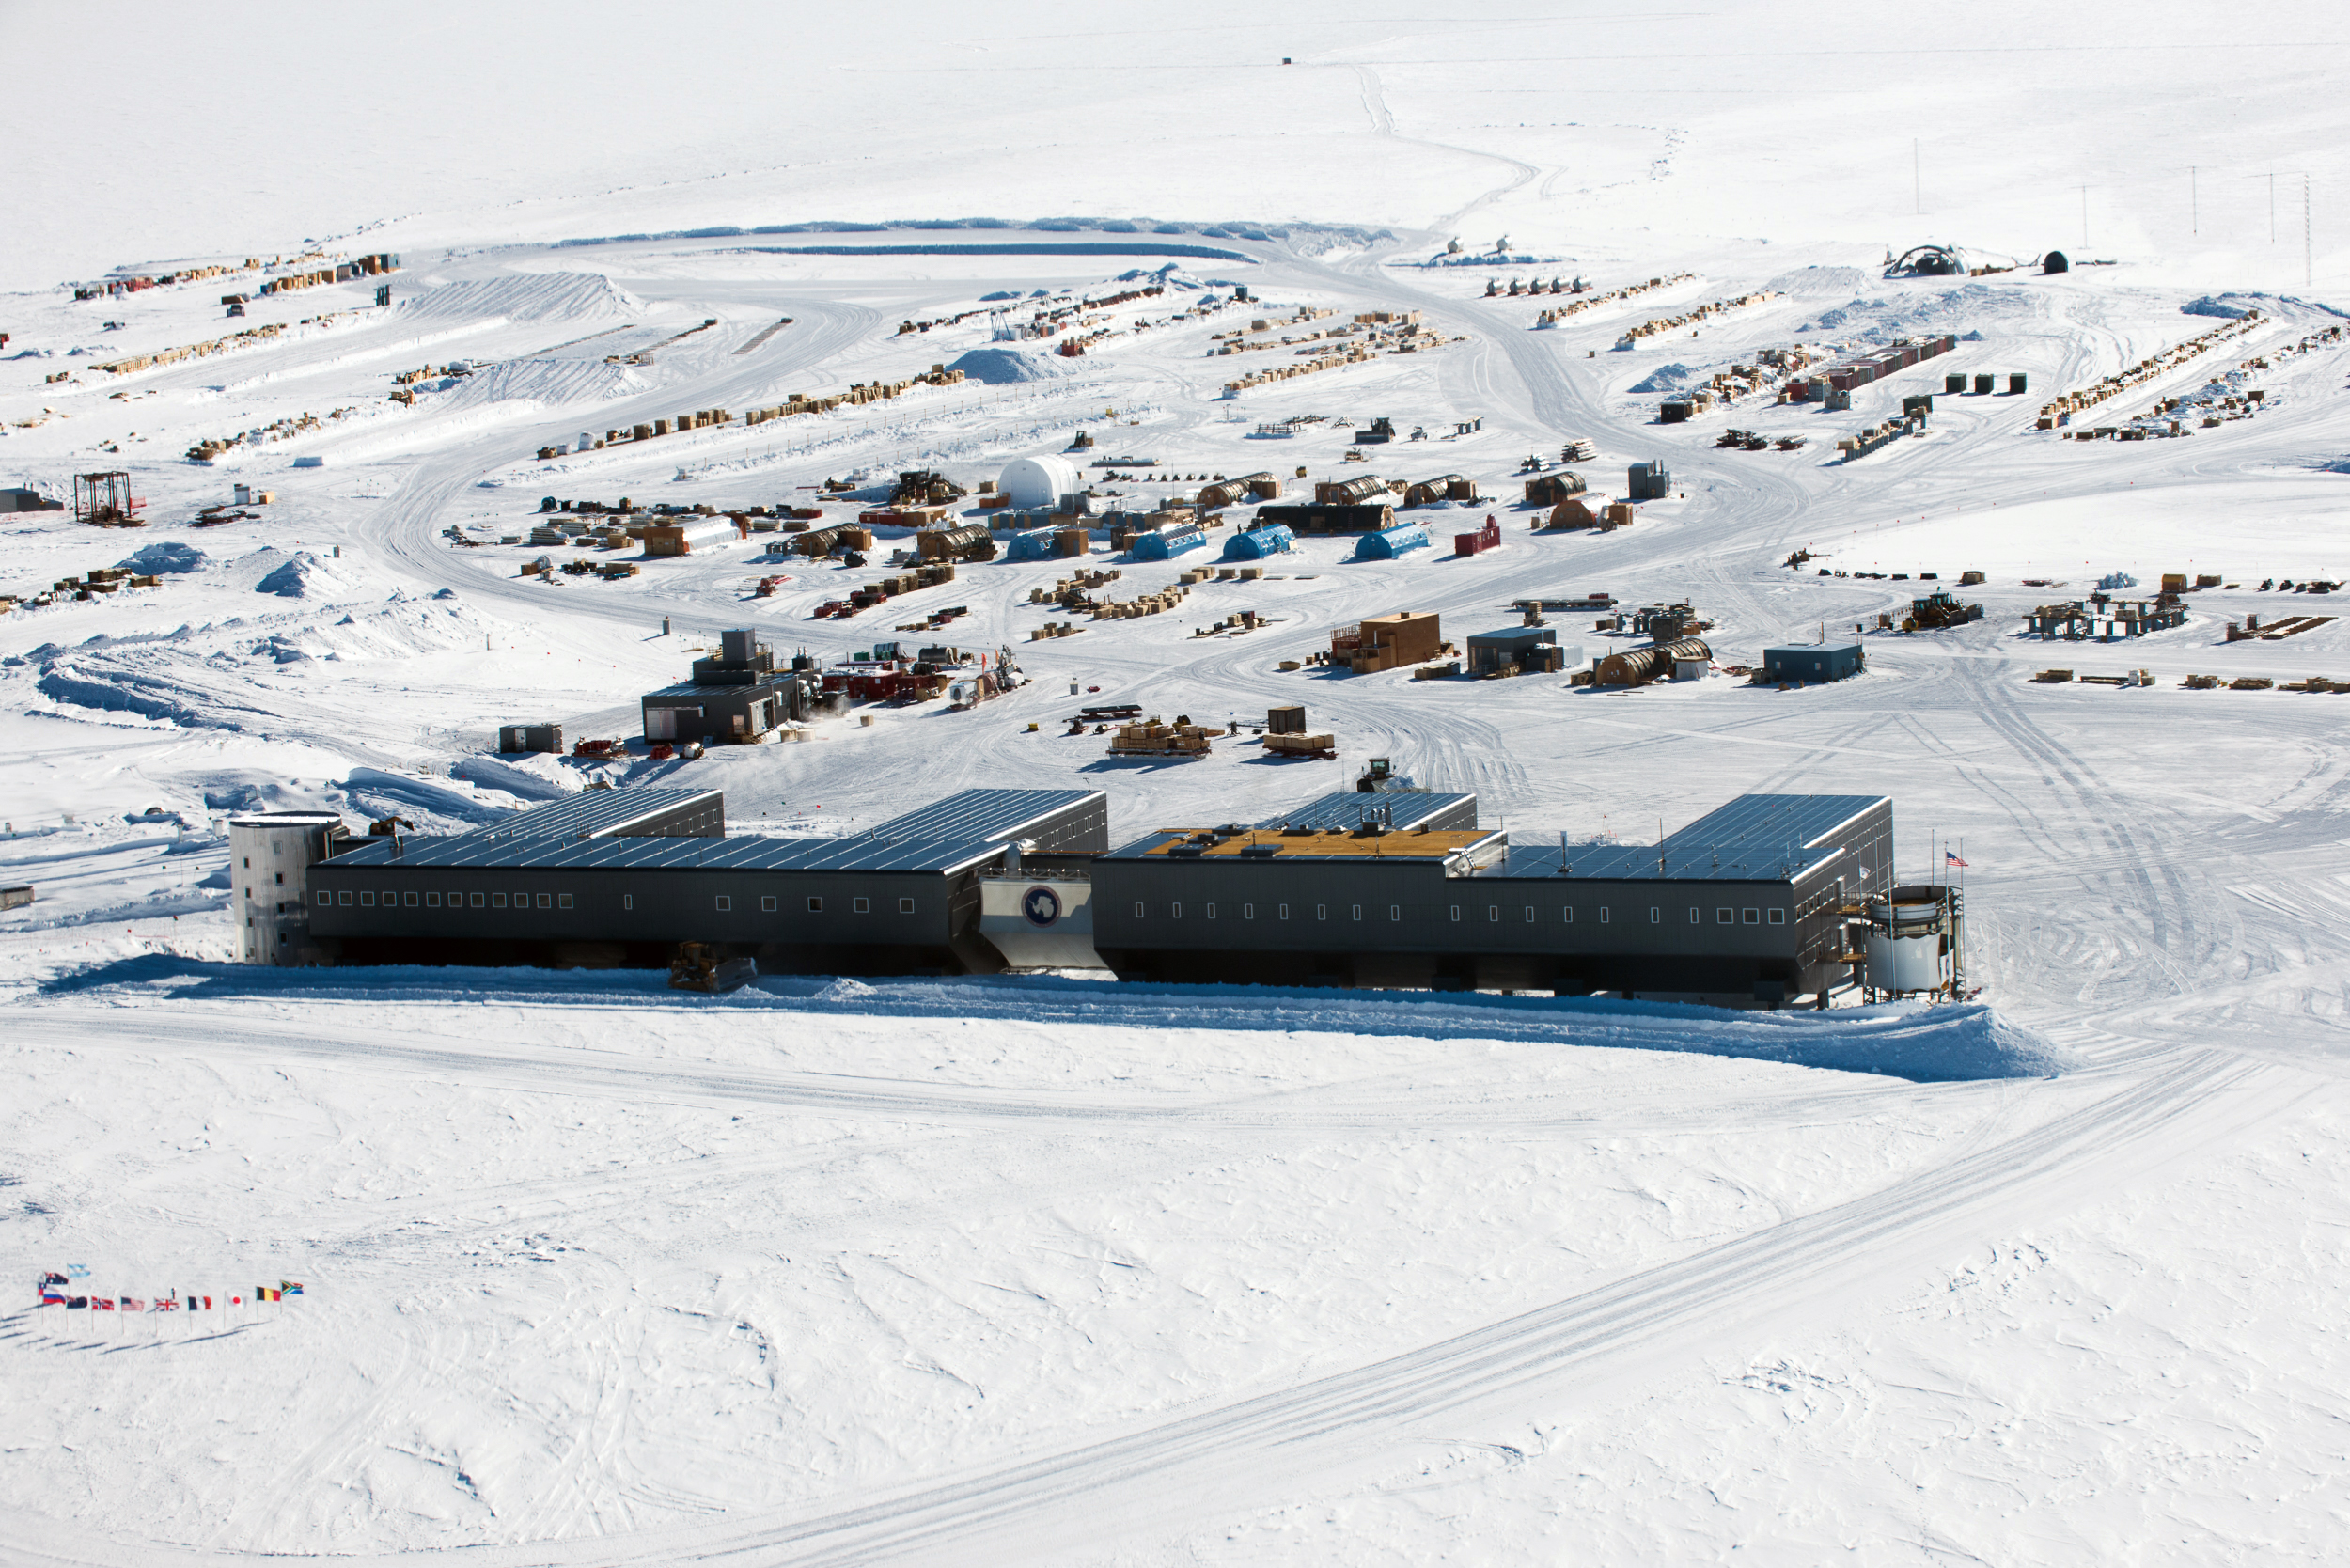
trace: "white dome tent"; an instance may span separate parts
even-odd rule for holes
[[[1057,509],[1062,496],[1075,493],[1084,488],[1076,466],[1060,456],[1017,458],[1005,465],[998,479],[998,489],[1008,496],[1012,507],[1026,510]]]

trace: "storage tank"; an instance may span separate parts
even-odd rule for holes
[[[1943,994],[1954,996],[1962,964],[1963,909],[1959,889],[1945,886],[1917,885],[1894,887],[1888,900],[1870,902],[1865,982],[1869,990],[1889,996]]]
[[[1010,497],[1010,505],[1018,509],[1051,510],[1057,509],[1062,496],[1078,492],[1083,486],[1078,470],[1068,460],[1055,455],[1018,458],[1006,464],[997,480],[998,491]]]
[[[334,854],[349,833],[339,814],[267,811],[230,819],[231,909],[243,921],[239,933],[242,963],[292,967],[326,961],[310,938],[308,868]]]

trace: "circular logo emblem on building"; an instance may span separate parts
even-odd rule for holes
[[[1040,927],[1048,927],[1058,919],[1062,912],[1060,900],[1051,888],[1034,886],[1024,894],[1021,910],[1031,924]]]

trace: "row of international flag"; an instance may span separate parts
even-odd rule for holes
[[[224,1296],[217,1308],[213,1296],[194,1291],[143,1299],[125,1294],[111,1296],[74,1293],[72,1281],[66,1274],[51,1271],[43,1273],[39,1294],[40,1306],[57,1306],[70,1309],[136,1312],[207,1311],[256,1302],[282,1301],[287,1295],[299,1296],[306,1294],[304,1283],[281,1279],[276,1286],[259,1285]]]

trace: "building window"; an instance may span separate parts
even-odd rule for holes
[[[1735,922],[1734,909],[1728,907],[1717,907],[1716,914],[1717,924],[1731,924]]]
[[[274,885],[283,886],[284,883],[283,872],[274,873]]]
[[[561,909],[573,909],[573,895],[570,893],[563,893],[556,896],[557,907]]]
[[[1498,922],[1498,906],[1489,906],[1488,917],[1490,922]]]
[[[1170,918],[1180,919],[1182,913],[1180,902],[1171,902],[1170,907]]]
[[[552,907],[552,894],[542,892],[536,895],[536,907],[540,909],[547,909]]]
[[[729,913],[731,909],[731,901],[729,895],[715,895],[714,900],[714,907],[717,912]]]
[[[1146,905],[1138,902],[1135,907],[1135,917],[1138,920],[1146,917]]]
[[[1317,920],[1324,920],[1328,918],[1326,905],[1317,904]]]
[[[1701,924],[1701,912],[1698,907],[1692,906],[1689,912],[1689,919],[1691,924]]]
[[[406,891],[402,897],[402,902],[405,907],[413,908],[419,906],[419,894],[415,891]]]
[[[1460,906],[1454,905],[1449,908],[1450,920],[1457,922],[1461,917]]]
[[[1523,911],[1524,920],[1528,923],[1533,923],[1536,919],[1536,909],[1532,906],[1526,906]]]
[[[526,892],[518,892],[513,895],[513,906],[517,908],[530,908],[530,895]]]
[[[808,913],[822,913],[823,909],[823,899],[820,896],[811,896],[807,900]]]
[[[869,897],[854,897],[853,901],[853,913],[861,915],[870,913],[870,902]]]
[[[1760,923],[1760,913],[1758,909],[1752,908],[1747,908],[1742,911],[1742,923],[1750,924]]]
[[[372,891],[363,890],[360,895],[360,904],[364,907],[372,907],[375,902],[375,895]],[[247,888],[247,897],[251,897],[251,890]]]
[[[333,897],[332,893],[323,889],[316,890],[314,901],[317,904],[322,907],[331,905],[333,902]]]
[[[250,857],[243,857],[243,869],[250,869],[251,864]]]
[[[507,895],[502,892],[494,892],[490,895],[491,907],[503,909],[507,906]]]
[[[623,909],[633,911],[633,894],[623,894]]]
[[[774,896],[762,895],[760,901],[760,908],[762,912],[772,913],[777,910],[777,899]]]
[[[1652,924],[1661,923],[1661,909],[1657,906],[1652,906],[1650,913]]]
[[[1599,918],[1602,923],[1610,923],[1610,911],[1608,906],[1600,906],[1599,911]]]
[[[439,908],[441,902],[441,894],[437,891],[427,891],[424,896],[425,906],[432,908]]]
[[[1781,925],[1785,923],[1786,912],[1783,908],[1774,907],[1768,911],[1767,923],[1774,925]]]
[[[1353,919],[1359,922],[1363,917],[1361,904],[1352,906]]]
[[[1562,923],[1574,923],[1574,912],[1572,906],[1562,906]]]
[[[478,909],[484,907],[485,896],[482,892],[476,891],[471,893],[468,900],[469,907]]]
[[[1212,902],[1204,905],[1205,913],[1204,917],[1212,920],[1216,918],[1216,906]]]
[[[1254,920],[1254,903],[1245,903],[1244,908],[1244,920]]]
[[[898,902],[898,912],[902,915],[911,915],[916,913],[916,902],[913,898],[901,898]]]
[[[1282,903],[1277,906],[1277,917],[1282,920],[1290,919],[1290,907],[1286,903]]]

